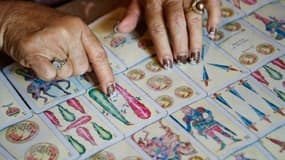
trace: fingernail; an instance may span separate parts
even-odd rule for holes
[[[177,55],[177,59],[176,60],[178,64],[186,64],[188,59],[188,55]]]
[[[120,22],[121,21],[117,21],[114,26],[113,28],[113,32],[116,33],[120,32],[118,30],[118,26]]]
[[[190,55],[190,63],[193,64],[198,64],[200,61],[200,50],[198,49],[196,49],[192,51]]]
[[[218,31],[218,29],[214,27],[212,27],[209,32],[208,35],[209,39],[214,40],[215,36],[215,35]]]
[[[172,58],[167,57],[163,59],[163,68],[167,70],[172,68],[173,67],[173,63],[171,59]]]
[[[107,95],[109,98],[113,96],[115,92],[115,87],[113,83],[112,83],[108,85],[107,88]]]

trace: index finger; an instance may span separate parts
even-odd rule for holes
[[[115,88],[114,87],[114,76],[111,68],[108,61],[106,53],[104,49],[97,38],[95,36],[89,29],[88,27],[85,27],[81,36],[83,45],[86,51],[88,58],[89,61],[93,70],[94,71],[99,82],[100,88],[107,96],[111,96],[114,92]]]

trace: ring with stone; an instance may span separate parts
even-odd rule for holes
[[[58,59],[55,59],[51,61],[52,64],[56,70],[59,70],[66,64],[67,60],[67,59],[62,60]]]
[[[186,12],[188,12],[192,11],[198,14],[202,15],[204,11],[205,6],[202,0],[194,0],[190,7],[187,9],[186,8]]]

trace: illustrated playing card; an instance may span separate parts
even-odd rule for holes
[[[23,97],[28,104],[34,112],[39,113],[67,99],[84,93],[84,90],[78,82],[73,78],[62,80],[54,80],[47,82],[40,79],[36,76],[32,70],[22,67],[15,63],[4,68],[4,73],[8,78]]]
[[[123,8],[118,8],[112,12],[100,18],[91,24],[89,25],[91,29],[103,44],[115,55],[128,67],[130,67],[136,64],[142,60],[154,54],[152,42],[148,34],[145,29],[141,31],[134,31],[130,33],[120,33],[116,32],[116,24],[121,20],[124,15],[125,9]]]
[[[284,6],[283,6],[278,3],[274,3],[276,4],[270,4],[263,7],[254,12],[248,16],[244,18],[245,20],[256,28],[260,31],[271,37],[274,40],[285,46],[285,19],[284,14],[285,16],[285,11]]]
[[[273,158],[259,143],[255,143],[237,152],[226,158],[226,160],[255,160],[253,159],[260,160],[264,160],[273,159]]]
[[[238,61],[238,62],[252,71],[256,70],[258,68],[262,65],[276,58],[282,54],[281,47],[268,39],[260,35],[256,32],[248,25],[243,21],[239,20],[234,22],[229,23],[223,26],[215,37],[215,40],[218,45]]]
[[[203,47],[201,55],[201,59],[199,64],[195,65],[190,64],[178,65],[178,69],[179,68],[192,79],[202,88],[209,94],[218,90],[225,86],[230,84],[244,76],[248,74],[247,70],[240,65],[233,61],[228,59],[232,59],[222,51],[205,39],[204,40]]]
[[[189,140],[186,136],[167,119],[162,119],[150,125],[136,133],[132,136],[132,140],[146,153],[153,159],[159,160],[164,159],[177,159],[181,160],[198,159],[204,159],[209,158],[202,150],[198,148],[199,145],[194,142]]]
[[[185,130],[188,134],[193,136],[196,139],[209,150],[214,154],[220,158],[223,159],[231,153],[251,143],[255,140],[254,136],[249,132],[242,126],[227,115],[228,113],[218,108],[208,100],[204,99],[197,102],[188,105],[179,110],[171,115],[171,118]]]
[[[62,136],[55,133],[36,115],[32,115],[34,116],[30,119],[19,122],[0,131],[0,144],[16,159],[24,159],[28,160],[33,159],[75,159],[79,156],[74,149],[64,141]]]
[[[124,74],[160,105],[161,107],[165,109],[170,113],[180,108],[194,100],[200,99],[206,95],[194,84],[189,81],[185,75],[178,71],[178,69],[174,67],[174,68],[170,70],[166,70],[161,67],[157,61],[156,57],[147,60],[134,67],[129,70],[124,72]]]
[[[11,125],[16,123],[22,120],[30,118],[32,115],[31,111],[29,109],[21,99],[14,89],[9,83],[1,72],[0,73],[0,130]]]
[[[285,123],[284,105],[279,102],[275,96],[274,98],[272,93],[268,92],[258,84],[254,82],[250,76],[246,79],[242,79],[235,83],[218,92],[217,92],[212,95],[212,99],[217,102],[220,106],[229,112],[245,126],[251,131],[257,135],[257,136],[261,137],[276,128]]]
[[[272,2],[276,0],[239,0],[240,2],[240,8],[239,8],[236,6],[234,7],[237,7],[239,9],[247,14],[248,14],[267,4]],[[227,0],[227,1],[232,3],[233,5],[233,1],[231,0]]]
[[[278,129],[267,135],[263,138],[261,139],[261,143],[276,159],[280,159],[280,160],[284,159],[285,155],[285,137],[284,139],[285,126],[282,126],[284,127]]]
[[[251,76],[255,78],[257,81],[261,83],[272,91],[277,96],[283,101],[285,102],[285,60],[285,56],[283,56],[275,59],[269,63],[263,66],[257,70],[251,73]]]
[[[86,160],[108,159],[129,160],[139,160],[148,159],[150,158],[140,152],[140,148],[135,147],[137,146],[132,146],[129,142],[130,140],[129,139],[122,141],[108,148],[93,155]],[[139,150],[137,150],[138,148]]]
[[[121,134],[118,133],[116,129],[109,124],[103,117],[82,95],[81,97],[71,98],[64,102],[57,105],[49,110],[45,111],[41,115],[46,121],[61,133],[80,155],[80,159],[84,159],[107,147],[112,144],[117,142],[123,138]]]
[[[140,93],[137,88],[136,90],[134,86],[125,76],[121,75],[116,77],[116,87],[117,95],[113,100],[109,100],[97,87],[90,88],[85,95],[89,100],[99,111],[103,113],[105,117],[119,129],[125,136],[129,136],[140,129],[149,124],[157,120],[166,115],[166,112],[161,109],[156,103],[146,96]]]

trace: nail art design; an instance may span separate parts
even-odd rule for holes
[[[114,25],[113,27],[113,31],[114,33],[118,33],[118,26],[120,22],[121,21],[117,21]]]
[[[218,31],[218,29],[214,27],[212,27],[209,32],[208,35],[209,39],[214,40],[215,36],[215,35]]]
[[[190,57],[190,63],[193,64],[198,64],[200,61],[200,56],[201,54],[199,49],[195,49],[195,50],[191,52]]]
[[[113,83],[112,83],[108,85],[107,88],[107,95],[108,97],[112,102],[115,98],[116,100],[116,93],[115,95],[116,91],[115,93],[115,87]]]
[[[188,55],[177,55],[177,59],[176,60],[178,64],[186,64],[188,59]]]
[[[163,61],[163,65],[164,69],[171,69],[173,67],[173,63],[171,59],[167,57],[168,58],[164,58]]]

